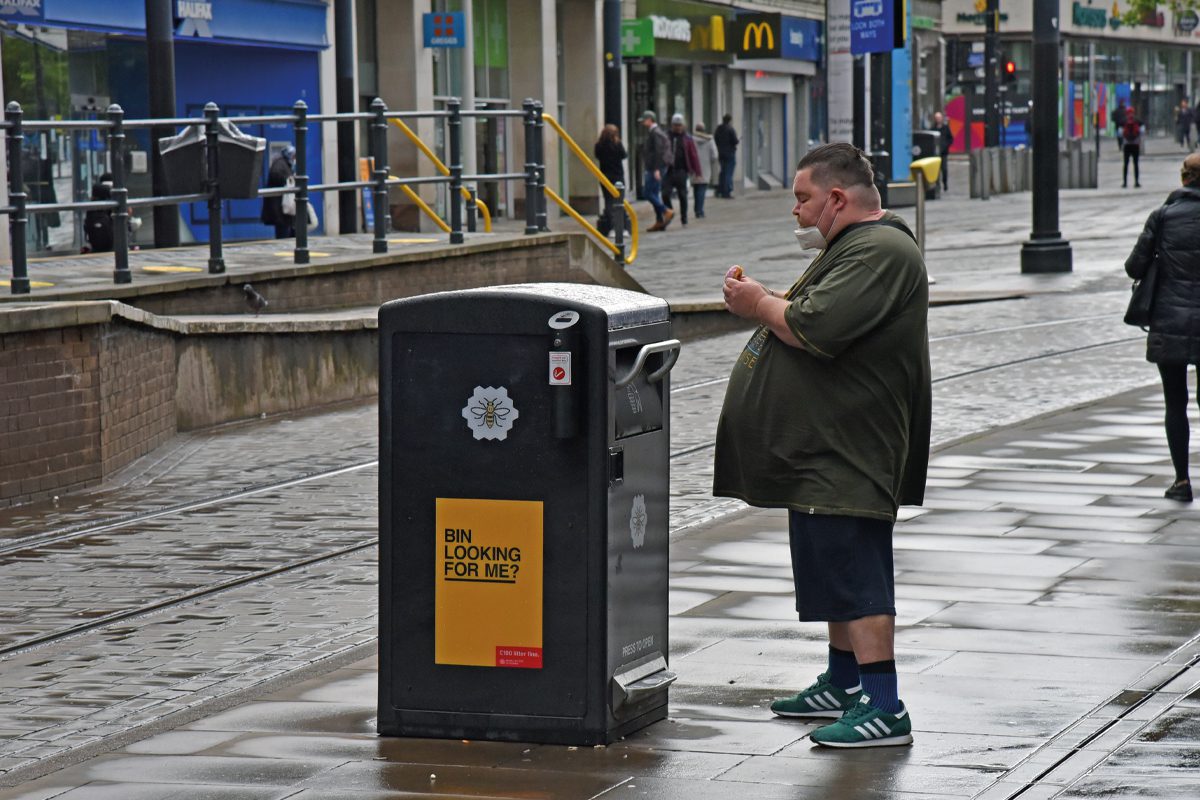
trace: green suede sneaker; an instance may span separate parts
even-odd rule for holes
[[[774,714],[784,717],[801,717],[840,718],[844,712],[854,707],[862,695],[861,684],[845,691],[830,683],[828,673],[822,673],[812,685],[792,697],[779,699],[773,702],[769,708]]]
[[[905,707],[896,714],[890,714],[871,706],[864,695],[857,705],[845,712],[837,722],[813,730],[809,738],[816,744],[829,747],[852,748],[907,745],[912,743],[911,720]]]

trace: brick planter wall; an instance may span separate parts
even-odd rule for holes
[[[50,329],[10,332],[0,336],[0,507],[21,503],[93,485],[115,470],[164,443],[175,431],[174,343],[172,335],[112,322]]]

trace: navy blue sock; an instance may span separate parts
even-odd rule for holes
[[[887,660],[858,665],[864,692],[869,696],[870,705],[887,713],[895,714],[901,710],[902,706],[898,697],[898,684],[895,660]]]
[[[830,645],[828,656],[828,671],[830,683],[841,689],[846,690],[857,687],[860,683],[859,674],[859,668],[853,652],[840,649]]]

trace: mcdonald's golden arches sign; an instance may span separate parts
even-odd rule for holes
[[[782,15],[778,13],[742,13],[737,16],[733,26],[733,50],[739,58],[780,58],[783,34],[782,29]]]

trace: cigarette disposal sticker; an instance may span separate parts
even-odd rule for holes
[[[549,355],[549,385],[569,386],[572,382],[572,353],[568,351],[551,351]]]
[[[543,549],[543,503],[538,501],[437,498],[435,525],[435,662],[439,664],[542,669]]]

